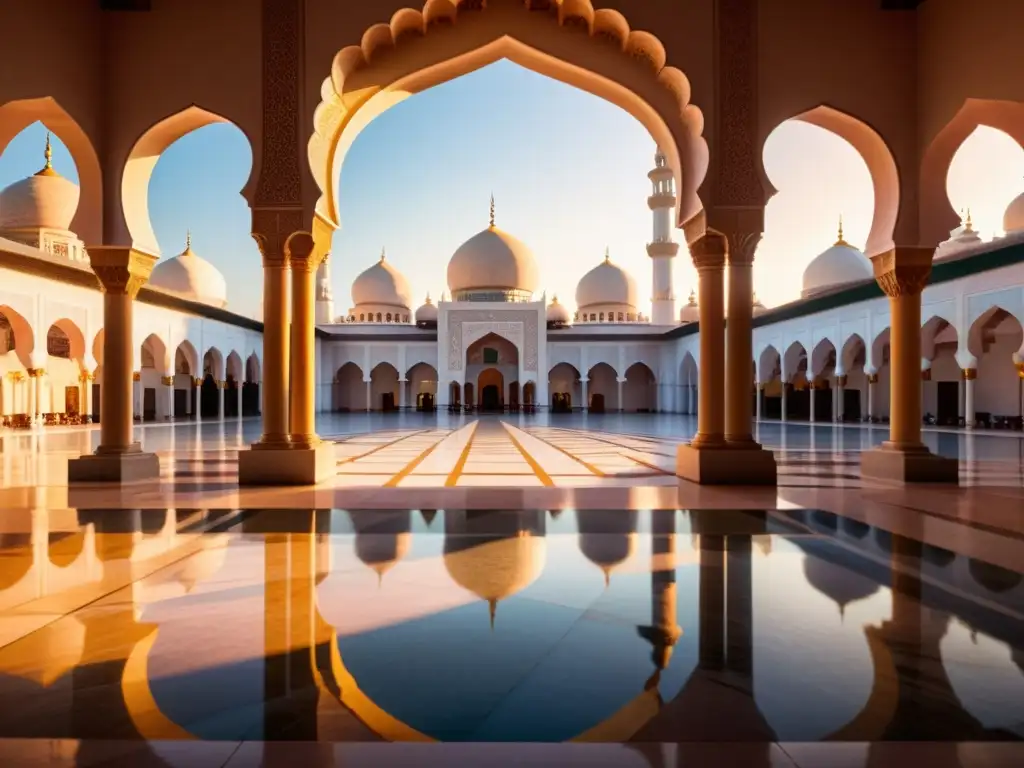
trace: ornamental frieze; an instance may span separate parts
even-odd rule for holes
[[[524,371],[538,371],[538,315],[537,311],[519,310],[453,310],[447,313],[449,330],[448,345],[449,355],[448,370],[463,370],[466,347],[489,333],[494,333],[522,346],[522,367]]]

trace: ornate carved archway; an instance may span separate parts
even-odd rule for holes
[[[664,46],[650,33],[631,30],[623,15],[609,9],[595,10],[589,0],[428,0],[422,11],[402,9],[386,24],[377,24],[366,30],[360,44],[344,48],[335,56],[330,77],[321,84],[321,102],[314,115],[314,133],[308,144],[309,167],[321,193],[315,208],[314,234],[319,250],[328,250],[330,235],[342,223],[336,191],[342,165],[357,136],[375,117],[411,95],[504,59],[599,96],[625,110],[643,124],[664,152],[675,174],[678,193],[677,225],[685,228],[689,242],[704,234],[703,206],[697,193],[708,168],[708,147],[702,135],[704,120],[700,109],[690,103],[690,82],[680,70],[666,66]]]

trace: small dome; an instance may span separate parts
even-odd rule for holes
[[[699,309],[697,303],[695,291],[691,290],[687,304],[682,307],[680,311],[680,315],[679,319],[681,324],[696,322],[699,320]]]
[[[560,304],[556,295],[547,307],[546,318],[547,323],[558,325],[567,325],[570,321],[569,313],[565,305]]]
[[[422,324],[436,324],[438,320],[438,311],[437,306],[433,304],[431,298],[428,294],[423,305],[418,308],[415,313],[415,323],[419,325]]]
[[[834,245],[821,253],[808,265],[803,274],[802,298],[806,298],[843,285],[873,279],[873,270],[870,262],[860,250],[847,243],[843,238],[842,223],[840,222],[838,240]]]
[[[153,270],[150,281],[152,286],[177,293],[194,300],[213,306],[222,307],[227,304],[226,283],[224,276],[209,262],[192,252],[190,234],[188,234],[185,249],[182,253],[172,258],[158,262]]]
[[[406,278],[386,260],[386,256],[383,249],[379,261],[359,275],[352,284],[351,294],[355,308],[361,305],[388,306],[408,309],[412,306],[411,293]]]
[[[0,228],[5,230],[42,228],[68,231],[78,206],[80,194],[79,187],[71,181],[59,175],[52,167],[52,152],[48,133],[46,143],[44,167],[34,175],[11,184],[0,192]]]
[[[1011,201],[1004,213],[1003,222],[1003,229],[1007,234],[1024,232],[1024,193],[1022,193]]]
[[[637,512],[631,512],[594,510],[582,513],[577,511],[577,525],[579,532],[579,547],[585,557],[603,571],[606,585],[610,582],[610,578],[615,569],[622,565],[634,555],[637,547]]]
[[[408,554],[411,544],[411,514],[407,511],[383,511],[379,512],[349,511],[355,530],[355,554],[360,561],[371,569],[382,579],[384,575]]]
[[[632,276],[621,267],[611,262],[609,254],[606,249],[605,258],[601,263],[584,275],[577,285],[576,294],[576,302],[579,309],[600,305],[613,305],[635,310],[638,304],[638,295],[636,283]]]
[[[472,237],[460,246],[451,257],[447,270],[448,288],[455,294],[466,291],[519,291],[531,294],[537,290],[539,272],[533,253],[524,243],[494,226],[494,206],[492,197],[490,226]]]
[[[764,304],[757,299],[756,293],[754,293],[753,298],[753,302],[752,313],[754,317],[758,316],[768,311]]]

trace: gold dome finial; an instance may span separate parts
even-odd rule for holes
[[[494,229],[495,225],[495,204],[493,192],[490,197],[489,227]]]
[[[52,156],[51,133],[47,130],[44,153],[45,163],[43,168],[35,174],[37,176],[55,176],[57,174],[52,165]]]
[[[384,246],[382,246],[382,249],[380,257],[380,263],[384,262],[386,258],[386,250]]]
[[[964,221],[965,231],[969,232],[973,231],[973,225],[970,206],[968,207],[966,213],[966,218]]]
[[[558,304],[558,299],[557,294],[555,294],[553,295],[552,304]]]
[[[843,245],[848,245],[844,239],[843,218],[841,213],[839,217],[838,234],[838,238],[835,244],[836,246]]]
[[[429,291],[428,291],[425,298],[425,304],[429,305],[430,304],[432,303],[431,297]]]
[[[185,252],[191,251],[191,234],[190,229],[187,229],[186,238],[186,243]]]
[[[609,262],[610,260],[610,251],[608,246],[606,246],[604,257],[605,262]]]
[[[696,294],[694,289],[691,289],[688,300],[688,306],[696,306]]]

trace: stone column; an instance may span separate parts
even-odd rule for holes
[[[762,449],[751,437],[751,409],[750,396],[753,379],[752,349],[749,320],[752,301],[748,266],[753,247],[748,244],[734,262],[739,264],[737,286],[731,288],[730,307],[741,304],[746,295],[746,310],[737,309],[740,320],[733,326],[730,373],[731,385],[727,388],[726,374],[723,270],[729,250],[727,237],[719,231],[709,228],[704,236],[691,245],[691,253],[699,274],[699,301],[700,359],[698,399],[698,431],[690,444],[677,448],[676,473],[679,477],[704,484],[742,484],[775,485],[776,475],[774,455]],[[723,391],[728,394],[728,423],[722,396]],[[744,314],[748,319],[745,326],[743,320]]]
[[[764,395],[764,385],[759,382],[755,382],[756,392],[756,406],[755,421],[760,422],[762,418],[763,403]]]
[[[149,276],[157,258],[129,248],[104,246],[89,249],[92,270],[97,274],[103,293],[103,324],[105,335],[101,396],[101,426],[100,443],[95,454],[82,456],[69,462],[68,477],[70,482],[95,481],[122,482],[160,477],[160,467],[157,455],[142,452],[140,444],[133,440],[132,400],[133,380],[133,300]]]
[[[975,396],[975,383],[977,376],[977,369],[973,368],[966,368],[961,371],[961,376],[964,383],[965,398],[964,411],[965,426],[973,429],[976,425]]]
[[[582,401],[581,405],[585,413],[589,409],[588,388],[589,379],[585,378],[581,378],[581,395]]]
[[[285,247],[292,269],[291,371],[290,400],[290,437],[292,444],[310,450],[320,443],[315,426],[316,374],[315,345],[315,277],[323,254],[316,254],[312,235],[305,232],[295,232],[286,240]]]
[[[752,436],[752,415],[751,392],[754,384],[752,330],[753,286],[752,266],[756,247],[762,236],[760,222],[751,222],[757,228],[728,232],[727,257],[729,274],[726,334],[726,359],[725,392],[726,399],[725,438],[732,448],[760,449]]]
[[[783,424],[787,421],[788,415],[788,383],[785,379],[781,379],[780,383],[781,385],[780,408],[780,420]]]
[[[809,397],[810,403],[809,422],[813,425],[816,421],[816,395],[817,389],[815,380],[813,377],[809,383]]]
[[[193,408],[195,421],[199,423],[202,419],[202,400],[201,396],[203,379],[197,377],[193,379]]]
[[[91,422],[92,414],[92,389],[93,375],[87,372],[83,372],[80,376],[82,395],[81,393],[82,414],[86,422]]]
[[[930,275],[934,249],[917,247],[897,247],[891,251],[871,257],[876,280],[889,298],[891,323],[890,439],[879,448],[862,453],[862,475],[901,482],[958,482],[958,461],[932,454],[921,441],[922,424],[920,371],[921,351],[921,293]]]
[[[366,412],[372,412],[372,381],[368,380],[365,381],[366,387]],[[463,386],[463,392],[464,390],[464,384]]]
[[[845,374],[837,375],[836,422],[841,424],[844,420],[845,412],[844,404],[845,388],[848,380]]]
[[[44,400],[44,392],[46,371],[42,367],[35,370],[35,409],[37,418],[40,424],[43,424],[43,415],[45,411]],[[49,405],[49,411],[54,412],[52,401]]]
[[[237,380],[235,389],[236,401],[236,413],[239,420],[243,417],[243,382]]]
[[[217,381],[218,395],[218,408],[217,421],[223,422],[225,417],[225,405],[226,397],[227,381]]]
[[[136,371],[132,373],[132,405],[133,419],[138,420],[142,420],[142,398],[141,371]]]
[[[875,405],[874,396],[875,390],[879,377],[877,373],[871,373],[867,375],[868,400],[867,401],[867,414],[870,422],[874,419],[875,413],[874,407]]]
[[[406,409],[406,393],[408,382],[408,380],[404,378],[399,378],[398,385],[399,383],[399,399],[398,406],[400,411]]]
[[[175,397],[174,376],[162,376],[161,383],[165,389],[165,399],[166,405],[164,419],[170,421],[174,419],[175,401]]]
[[[623,396],[624,384],[626,383],[626,379],[618,376],[617,381],[617,411],[620,413],[624,412],[624,401]]]
[[[38,420],[38,393],[39,369],[31,368],[26,370],[29,378],[27,389],[27,397],[28,405],[26,411],[29,416],[32,423],[35,424]]]

